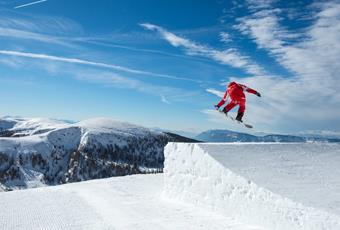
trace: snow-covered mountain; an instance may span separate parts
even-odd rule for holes
[[[206,142],[316,142],[340,142],[340,139],[327,138],[323,137],[307,136],[283,135],[275,134],[262,135],[257,136],[249,134],[231,131],[229,130],[210,130],[203,132],[196,136],[195,139]]]
[[[164,159],[163,150],[165,145],[170,141],[193,141],[183,137],[166,133],[153,131],[149,129],[131,124],[117,121],[112,119],[100,118],[83,121],[76,123],[71,123],[59,120],[43,118],[19,118],[5,117],[0,120],[0,187],[4,190],[60,184],[91,179],[142,173],[158,172],[162,171]]]

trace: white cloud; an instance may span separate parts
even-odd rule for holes
[[[225,92],[224,92],[217,90],[209,88],[210,89],[206,89],[206,91],[212,94],[217,96],[218,97],[223,98]]]
[[[40,42],[50,43],[62,45],[67,46],[72,46],[67,42],[66,42],[61,39],[57,38],[53,36],[36,33],[28,31],[18,30],[19,29],[4,28],[0,27],[0,37],[3,37],[21,39],[32,40]]]
[[[247,0],[248,8],[251,10],[256,10],[270,8],[275,0]]]
[[[244,18],[238,27],[242,32],[251,36],[259,47],[267,50],[280,64],[300,77],[309,79],[314,78],[323,79],[326,74],[328,79],[334,77],[340,68],[337,62],[340,56],[340,45],[338,42],[340,35],[340,4],[324,4],[320,12],[316,16],[316,22],[305,32],[290,31],[284,28],[280,24],[280,19],[273,10],[260,11],[261,14],[257,13],[252,17],[248,17]],[[298,42],[290,42],[296,40]]]
[[[51,61],[65,62],[68,63],[84,65],[102,68],[112,69],[113,70],[125,72],[135,74],[154,77],[170,79],[175,80],[187,81],[196,82],[201,82],[199,81],[193,80],[189,78],[178,77],[176,76],[164,74],[160,74],[141,70],[133,69],[117,65],[98,62],[89,61],[76,58],[69,58],[50,55],[44,54],[40,54],[24,52],[12,51],[4,50],[0,50],[0,54],[10,56],[30,58],[37,59],[41,59]]]
[[[210,61],[204,58],[176,54],[157,50],[138,48],[132,46],[122,45],[119,43],[113,43],[113,41],[122,41],[132,40],[136,41],[136,36],[140,39],[152,39],[143,33],[131,32],[127,33],[123,33],[119,30],[109,34],[92,36],[83,36],[84,32],[81,26],[72,20],[60,17],[36,16],[32,16],[20,15],[20,17],[12,14],[8,15],[0,15],[0,37],[26,40],[54,44],[80,49],[85,48],[79,45],[86,43],[127,50],[171,57],[193,60],[203,62],[208,62]]]
[[[188,39],[183,38],[172,33],[159,26],[147,23],[142,23],[141,26],[149,30],[155,31],[159,33],[162,37],[164,39],[168,42],[175,47],[183,47],[188,55],[197,56],[201,56],[209,58],[219,62],[223,64],[231,66],[236,68],[240,68],[244,70],[248,73],[254,75],[264,75],[264,70],[260,66],[250,60],[249,57],[241,55],[236,49],[231,48],[223,51],[217,50],[201,44],[192,41]]]
[[[232,41],[231,38],[229,34],[225,32],[220,32],[219,37],[220,35],[220,40],[225,43],[227,43],[231,41]]]
[[[144,53],[148,53],[152,55],[159,55],[177,58],[185,59],[202,62],[207,62],[209,63],[210,61],[204,58],[196,57],[185,55],[178,54],[157,50],[149,49],[137,48],[132,46],[128,46],[122,45],[115,43],[112,42],[113,39],[109,38],[95,37],[78,37],[80,38],[75,38],[71,40],[77,42],[82,42],[92,44],[108,47],[122,49],[130,51],[132,51]]]
[[[161,101],[166,104],[170,104],[170,103],[164,95],[161,95]]]
[[[14,29],[24,31],[28,31],[41,34],[65,35],[69,35],[71,34],[76,35],[83,34],[83,28],[76,22],[67,18],[51,16],[31,15],[22,15],[21,13],[19,17],[17,14],[9,13],[3,13],[0,17],[0,27],[3,28]]]
[[[11,38],[41,42],[61,45],[69,47],[76,47],[72,42],[71,36],[80,35],[83,33],[82,27],[74,21],[67,19],[58,17],[38,16],[33,16],[21,15],[19,16],[11,14],[5,13],[0,16],[0,37],[7,38]]]
[[[31,61],[28,66],[22,59],[16,57],[8,63],[11,58],[0,58],[0,64],[26,71],[27,70],[38,68],[42,76],[47,75],[41,71],[46,71],[50,74],[46,76],[59,77],[70,77],[77,80],[100,85],[104,87],[111,87],[119,89],[126,89],[159,97],[161,102],[168,104],[172,102],[187,101],[192,102],[197,101],[192,98],[197,97],[198,92],[182,89],[177,87],[165,86],[147,82],[131,77],[125,76],[124,73],[118,73],[100,68],[85,68],[74,65],[66,65],[62,62],[53,62]],[[21,83],[32,82],[34,83],[33,79],[40,76],[30,76],[29,71],[26,72],[29,74],[25,74],[17,78],[10,78],[11,81],[17,81]]]
[[[39,0],[41,1],[36,1],[20,5],[19,5],[13,8],[16,9],[21,8],[37,4],[42,3],[48,1],[46,0]]]
[[[111,87],[124,89],[128,89],[147,94],[159,97],[161,102],[168,104],[175,102],[186,102],[195,103],[200,96],[197,91],[188,90],[177,87],[167,86],[150,83],[129,75],[127,76],[123,73],[131,73],[129,69],[125,69],[119,73],[115,71],[110,71],[110,69],[117,70],[121,70],[121,68],[116,69],[114,66],[98,65],[104,63],[90,62],[79,59],[75,59],[63,58],[49,55],[45,55],[28,53],[12,53],[8,54],[9,51],[0,50],[0,63],[9,67],[18,69],[29,68],[37,68],[49,72],[48,76],[68,76],[80,81],[85,81],[90,83],[99,84],[106,87]],[[91,67],[101,67],[99,68],[87,68],[77,65],[66,65],[63,63],[78,64],[82,64]],[[27,63],[22,57],[34,58],[32,62]],[[9,57],[5,56],[1,57],[2,54],[9,55]],[[136,73],[133,69],[132,73]]]

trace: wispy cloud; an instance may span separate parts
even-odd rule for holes
[[[204,58],[188,56],[186,55],[177,54],[163,51],[152,49],[147,49],[139,48],[132,46],[123,45],[114,43],[112,43],[112,39],[107,37],[104,38],[100,37],[79,37],[77,38],[72,38],[71,41],[87,43],[88,44],[93,44],[101,46],[109,47],[113,48],[124,49],[128,51],[132,51],[152,54],[165,56],[177,58],[185,59],[202,62],[211,62],[211,61]]]
[[[34,70],[38,69],[42,76],[46,76],[45,72],[48,73],[47,76],[69,77],[79,81],[81,81],[99,85],[103,87],[110,87],[118,89],[124,89],[155,96],[155,97],[159,98],[162,103],[170,104],[173,102],[187,102],[194,103],[199,95],[199,92],[192,90],[183,89],[179,87],[164,85],[146,81],[142,79],[137,79],[123,72],[120,73],[102,68],[87,68],[77,65],[66,65],[62,62],[43,62],[38,60],[30,62],[28,66],[20,57],[14,57],[13,63],[7,63],[11,58],[0,56],[0,64],[13,68],[23,70],[28,73],[16,78],[11,79],[20,82],[25,82],[29,79],[29,82],[36,82],[31,79],[33,79],[40,76],[30,76],[30,70]]]
[[[224,92],[217,90],[209,88],[210,89],[206,89],[206,91],[221,98],[223,97],[225,92]]]
[[[170,104],[170,103],[167,98],[163,95],[161,95],[161,101],[166,104]]]
[[[70,19],[54,16],[30,15],[25,15],[21,14],[19,15],[12,12],[5,12],[0,15],[0,27],[28,31],[36,33],[44,34],[63,35],[67,35],[74,34],[78,35],[83,33],[82,27],[76,22]]]
[[[212,59],[221,63],[235,68],[239,68],[244,70],[248,73],[254,75],[263,75],[265,71],[257,64],[251,61],[249,57],[241,55],[237,50],[232,48],[222,51],[197,43],[185,38],[176,35],[159,26],[148,23],[142,23],[141,26],[149,30],[158,32],[161,36],[165,40],[175,47],[183,47],[188,55],[196,56],[200,56]]]
[[[258,10],[264,9],[271,8],[272,4],[277,1],[275,0],[247,0],[248,8],[251,10],[257,11]]]
[[[42,3],[48,1],[46,0],[39,0],[41,1],[36,1],[20,5],[19,5],[13,8],[16,9],[21,8],[37,4]]]
[[[40,42],[56,44],[67,46],[73,46],[68,42],[64,41],[61,39],[54,36],[47,35],[43,34],[36,33],[28,31],[18,30],[20,29],[2,28],[0,26],[0,37],[3,37],[21,39],[32,40]]]
[[[115,42],[121,40],[126,42],[128,36],[128,40],[136,39],[136,35],[143,43],[148,41],[153,38],[147,32],[132,32],[123,34],[119,30],[109,34],[97,35],[92,36],[84,35],[82,27],[74,21],[66,18],[58,17],[23,15],[18,16],[18,15],[11,13],[7,13],[0,16],[0,37],[5,39],[10,38],[25,40],[35,42],[60,45],[77,49],[83,49],[90,44],[108,47],[141,53],[147,53],[153,55],[185,59],[195,61],[211,63],[212,61],[206,58],[177,54],[159,50],[140,48],[135,45],[126,45]]]
[[[50,61],[54,61],[70,63],[90,66],[109,69],[140,75],[162,78],[174,80],[187,81],[201,83],[201,81],[188,78],[180,77],[171,75],[155,73],[141,70],[133,69],[117,65],[91,61],[75,58],[69,58],[50,55],[24,52],[12,51],[4,50],[0,50],[0,54],[4,55],[29,58],[37,59],[41,59]]]
[[[293,31],[287,29],[280,25],[281,20],[277,13],[281,12],[276,9],[269,9],[258,11],[253,15],[242,19],[240,24],[236,28],[253,39],[259,48],[267,50],[280,64],[300,77],[311,79],[316,79],[323,80],[325,76],[329,79],[333,78],[337,78],[337,73],[340,67],[337,63],[340,57],[340,44],[337,42],[340,36],[339,15],[340,17],[340,3],[328,2],[320,6],[320,11],[315,16],[315,21],[307,30],[301,31]],[[265,1],[267,5],[269,1]]]
[[[107,87],[111,87],[125,89],[129,89],[159,97],[163,103],[170,103],[166,97],[176,94],[183,95],[188,92],[179,88],[173,87],[163,86],[155,84],[146,83],[137,79],[131,78],[118,73],[114,73],[109,71],[97,69],[89,70],[84,70],[80,68],[65,68],[58,66],[58,70],[65,74],[77,79],[77,80],[90,82],[93,83],[101,84]]]
[[[284,27],[280,15],[281,9],[271,8],[270,1],[264,1],[264,5],[260,6],[258,1],[254,7],[253,1],[249,1],[253,14],[241,19],[235,28],[239,29],[243,34],[250,37],[260,49],[264,50],[282,66],[293,74],[289,79],[275,76],[257,77],[242,79],[242,82],[254,87],[264,93],[261,103],[252,104],[254,99],[250,97],[248,109],[249,114],[253,114],[248,118],[268,127],[291,130],[304,128],[313,129],[335,127],[340,128],[340,112],[339,103],[340,79],[338,75],[340,68],[339,62],[340,58],[340,47],[339,43],[340,35],[340,3],[333,1],[316,5],[319,11],[313,16],[314,20],[310,26],[301,30],[294,30]]]
[[[79,48],[71,38],[74,36],[81,35],[83,30],[81,26],[75,22],[71,20],[59,17],[39,16],[17,15],[11,12],[6,12],[0,15],[0,37],[5,39],[12,38],[25,41],[36,42],[50,44],[55,44],[68,47]]]
[[[225,32],[220,32],[219,37],[220,35],[220,40],[225,43],[228,43],[232,41],[231,37],[229,36],[231,35]]]

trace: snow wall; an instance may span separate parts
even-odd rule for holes
[[[338,187],[332,187],[327,182],[328,178],[324,177],[319,182],[303,184],[306,177],[294,175],[288,176],[292,168],[286,167],[286,175],[284,168],[281,164],[295,157],[302,164],[290,163],[302,172],[306,170],[311,172],[316,171],[320,176],[320,167],[316,170],[311,167],[311,161],[318,165],[319,159],[314,157],[321,155],[339,169],[340,162],[339,145],[309,143],[305,144],[204,144],[180,143],[170,143],[165,147],[164,188],[164,196],[169,198],[183,201],[211,209],[224,215],[235,218],[249,224],[261,226],[271,230],[340,230],[340,220],[339,213],[329,212],[333,209],[315,207],[306,204],[313,204],[313,197],[316,203],[324,199],[339,207],[340,201],[325,198],[332,193],[332,188],[339,194]],[[309,203],[305,199],[304,203],[287,197],[291,187],[289,177],[293,183],[302,184],[304,188],[297,197],[304,197],[303,193],[310,198]],[[253,163],[253,170],[256,177],[251,180],[237,169],[244,168],[244,161],[248,162],[248,170]],[[327,184],[327,188],[331,187],[329,192],[322,197],[313,196],[315,190],[318,190],[319,184]],[[255,178],[262,178],[260,173],[272,175],[262,175],[265,179],[258,185]],[[337,180],[338,186],[340,175],[333,175]],[[276,162],[275,166],[266,163],[264,162]],[[234,165],[234,170],[230,169],[227,165]],[[267,167],[271,170],[258,170]],[[284,179],[277,178],[281,173]],[[235,153],[239,157],[236,162]],[[338,170],[332,174],[340,174]],[[268,186],[276,182],[276,186]],[[328,151],[334,153],[329,156]],[[307,164],[305,168],[303,162]],[[327,162],[323,165],[327,167]],[[295,197],[293,193],[291,197]]]

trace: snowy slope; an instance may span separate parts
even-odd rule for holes
[[[163,151],[165,145],[170,141],[176,141],[176,138],[164,133],[153,131],[143,127],[106,118],[99,118],[73,123],[53,119],[41,118],[17,118],[5,117],[0,120],[1,129],[0,134],[0,182],[2,190],[36,187],[66,183],[113,176],[162,171],[164,158]]]
[[[269,144],[198,144],[170,143],[165,150],[165,195],[171,198],[187,202],[211,209],[228,216],[234,217],[246,223],[259,225],[272,230],[340,230],[340,212],[339,208],[340,198],[339,194],[340,188],[339,180],[340,176],[340,145],[323,143]]]
[[[0,198],[1,213],[0,218],[0,229],[27,230],[50,230],[54,229],[85,230],[93,229],[100,230],[180,230],[265,230],[261,228],[243,224],[232,218],[186,204],[172,201],[161,196],[163,183],[163,174],[154,175],[139,175],[120,177],[49,187],[1,193]]]
[[[0,193],[0,229],[116,229],[181,230],[211,229],[221,230],[340,230],[339,196],[340,184],[338,179],[340,175],[340,145],[325,143],[260,143],[207,144],[199,143],[169,143],[165,149],[165,163],[164,174],[127,176],[56,186]],[[90,132],[91,127],[87,126],[83,131]],[[106,141],[105,137],[99,141]]]

